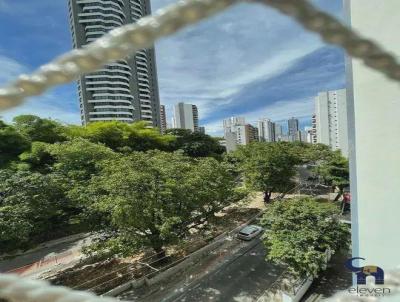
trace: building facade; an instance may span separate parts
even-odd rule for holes
[[[312,116],[312,124],[311,128],[312,126],[311,133],[311,143],[316,144],[317,142],[317,127],[316,123],[317,119],[315,112]]]
[[[330,146],[332,150],[340,150],[344,156],[348,157],[348,132],[347,111],[346,92],[345,88],[340,90],[323,92],[319,93],[315,100],[316,126],[316,132],[317,142]]]
[[[241,145],[246,145],[254,141],[258,141],[258,131],[257,127],[245,123],[245,117],[232,117],[228,119],[223,120],[224,136],[227,152],[231,152],[237,150],[237,147]]]
[[[311,143],[312,145],[313,141],[313,127],[305,127],[304,132],[304,140],[305,138],[304,142]]]
[[[134,56],[107,65],[94,73],[83,76],[78,80],[78,91],[80,102],[80,111],[82,123],[87,124],[91,122],[116,120],[130,123],[139,120],[147,121],[151,126],[160,127],[160,110],[158,84],[154,49],[139,50]],[[151,13],[150,0],[68,0],[69,14],[73,45],[74,48],[81,48],[112,30],[123,25],[133,23],[142,17]]]
[[[290,141],[294,141],[298,140],[299,134],[298,135],[299,127],[299,120],[293,117],[292,118],[288,120],[288,133],[289,139]]]
[[[352,59],[348,58],[346,63],[349,134],[349,158],[350,164],[352,253],[353,257],[361,257],[366,259],[354,261],[354,266],[361,266],[373,264],[382,268],[387,272],[400,267],[400,260],[399,256],[400,242],[398,238],[400,205],[399,198],[400,179],[399,175],[400,167],[399,155],[400,145],[400,135],[396,134],[400,127],[400,108],[399,104],[400,86],[396,81],[391,80],[386,76],[370,68],[358,59]],[[400,36],[398,32],[400,25],[400,19],[397,14],[400,10],[400,1],[396,0],[375,1],[353,0],[345,0],[345,7],[350,25],[355,31],[360,32],[363,36],[370,37],[398,58],[400,54]],[[394,293],[386,295],[382,301],[399,301],[398,296]],[[357,282],[354,278],[354,288]]]
[[[187,129],[192,131],[193,132],[198,132],[199,130],[199,118],[197,106],[195,105],[183,103],[182,102],[177,104],[174,107],[174,118],[173,120],[174,124],[174,128]]]
[[[259,121],[258,120],[259,137],[259,141],[266,142],[274,142],[276,141],[275,124],[269,119],[263,119]]]
[[[165,134],[167,129],[167,121],[165,105],[160,105],[160,130],[161,134]]]
[[[274,130],[275,132],[275,141],[283,141],[283,138],[284,134],[282,125],[277,123],[273,123],[275,124]]]

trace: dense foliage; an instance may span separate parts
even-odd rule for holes
[[[21,172],[13,172],[5,170],[0,170],[0,250],[5,251],[25,247],[29,242],[48,240],[56,237],[65,233],[69,226],[74,223],[69,220],[76,212],[76,208],[65,193],[68,181],[60,175],[53,173],[45,175],[39,173]]]
[[[106,216],[111,223],[109,231],[117,231],[121,241],[128,239],[137,246],[150,246],[162,257],[163,246],[184,237],[191,228],[204,223],[218,211],[238,199],[235,189],[234,179],[229,173],[224,163],[219,162],[213,158],[193,159],[178,153],[169,153],[156,151],[145,153],[134,152],[128,156],[102,162],[102,172],[97,176],[93,177],[87,188],[82,193],[83,200],[90,200],[90,206],[93,210],[101,212]]]
[[[287,143],[253,143],[242,147],[237,150],[234,156],[238,161],[239,170],[243,173],[244,179],[247,186],[254,190],[264,192],[264,201],[268,203],[270,200],[272,192],[278,192],[283,193],[289,190],[294,186],[293,179],[296,173],[295,165],[299,162],[299,158],[295,156],[287,146]]]
[[[219,143],[217,139],[205,134],[197,132],[191,132],[190,130],[182,129],[168,129],[166,133],[172,135],[177,138],[173,141],[172,141],[170,145],[171,150],[181,150],[185,153],[183,154],[194,157],[204,157],[211,156],[216,158],[220,158],[225,151],[225,147],[222,147]]]
[[[92,230],[117,234],[106,243],[124,242],[125,246],[134,247],[148,245],[158,250],[164,243],[184,237],[189,224],[203,223],[216,211],[236,198],[235,186],[225,164],[213,158],[221,159],[221,155],[225,150],[211,136],[176,130],[162,136],[157,129],[150,128],[143,122],[129,124],[118,122],[99,122],[84,126],[63,125],[55,121],[31,115],[23,115],[15,118],[10,126],[0,121],[0,250],[5,251],[28,247],[43,241],[75,232]],[[128,223],[116,214],[123,209],[130,209],[131,218]],[[133,227],[140,229],[142,234],[155,233],[148,238],[129,231]],[[162,181],[151,187],[148,180],[162,176]],[[143,215],[144,200],[149,213],[157,213],[156,217]],[[150,202],[159,190],[163,197]],[[120,244],[115,252],[124,252]],[[171,229],[175,229],[167,239],[166,234]],[[130,190],[122,190],[128,183]],[[143,199],[135,199],[138,193]],[[105,209],[108,200],[109,210]],[[175,203],[180,206],[173,209]],[[160,233],[157,237],[154,230]]]
[[[15,117],[13,124],[9,125],[0,121],[0,250],[4,252],[27,248],[43,241],[79,232],[95,231],[101,234],[99,242],[91,247],[88,252],[98,255],[127,255],[137,248],[150,247],[162,256],[166,245],[184,239],[192,228],[202,225],[219,210],[243,197],[243,191],[238,190],[243,180],[248,189],[265,192],[265,201],[269,202],[272,192],[284,193],[293,187],[297,166],[305,164],[316,166],[315,172],[325,183],[342,190],[348,182],[348,163],[339,153],[330,151],[327,146],[298,143],[254,143],[240,148],[235,153],[227,155],[216,139],[204,134],[191,132],[183,129],[168,130],[166,135],[161,135],[157,129],[150,128],[143,122],[129,124],[118,122],[99,122],[84,126],[63,125],[55,121],[28,115]],[[310,210],[300,206],[300,210],[311,215],[322,215],[315,209]],[[300,214],[300,225],[303,218]],[[300,250],[299,255],[305,252]]]
[[[308,276],[315,277],[326,264],[327,259],[326,252],[328,250],[334,252],[344,247],[348,248],[349,240],[349,231],[347,226],[339,221],[337,216],[339,212],[337,206],[331,203],[321,202],[317,200],[309,198],[300,198],[279,202],[275,202],[269,208],[268,212],[263,216],[262,223],[267,230],[263,236],[263,241],[268,251],[268,259],[278,263],[287,265],[290,270],[295,274],[303,277]]]

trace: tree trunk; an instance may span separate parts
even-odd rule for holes
[[[264,203],[266,204],[270,203],[271,197],[272,192],[270,191],[265,191],[264,194]]]
[[[163,261],[163,263],[166,258],[166,251],[161,247],[155,247],[153,248],[154,250],[157,254],[157,258],[162,261]]]

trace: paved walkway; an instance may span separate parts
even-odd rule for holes
[[[352,285],[352,273],[345,268],[344,263],[347,259],[352,256],[348,253],[343,252],[334,255],[327,270],[322,273],[313,283],[300,302],[309,302],[320,301],[329,297],[333,296],[336,292],[344,290],[348,288]]]
[[[19,274],[23,276],[26,276],[38,273],[49,269],[57,265],[64,265],[81,258],[81,248],[91,243],[91,237],[87,234],[80,234],[82,235],[71,236],[63,238],[43,244],[38,248],[36,248],[21,255],[6,260],[0,261],[0,272],[10,272]]]

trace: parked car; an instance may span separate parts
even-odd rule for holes
[[[237,235],[238,238],[244,240],[250,240],[254,238],[258,235],[263,231],[263,228],[259,226],[255,225],[249,225],[241,229]]]

